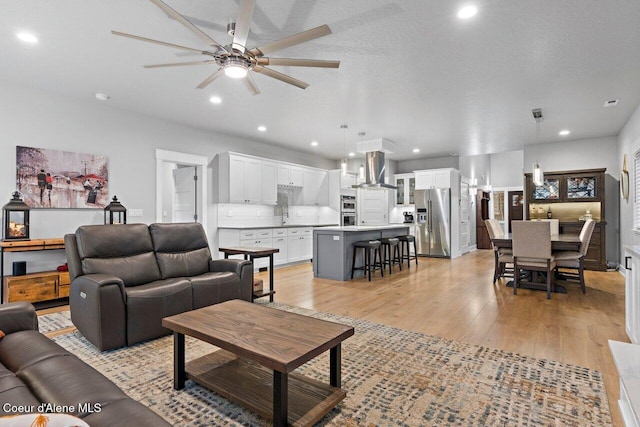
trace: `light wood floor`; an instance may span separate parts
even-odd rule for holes
[[[547,358],[599,370],[603,375],[614,426],[623,426],[617,402],[619,396],[618,375],[607,344],[608,339],[628,342],[624,325],[624,277],[616,272],[586,272],[587,292],[584,296],[577,285],[568,286],[568,294],[553,294],[551,300],[546,300],[546,292],[519,290],[516,297],[503,279],[492,286],[493,266],[493,253],[488,250],[478,250],[454,260],[429,258],[420,258],[418,267],[413,262],[410,270],[404,269],[382,278],[377,273],[370,283],[365,279],[341,282],[313,278],[312,265],[307,264],[275,270],[275,301],[291,305],[368,320],[401,328],[491,347],[535,357]],[[260,273],[256,276],[268,283],[268,273]],[[44,311],[38,314],[62,310],[57,308]]]
[[[619,395],[617,372],[608,347],[608,339],[628,342],[624,325],[624,277],[617,272],[586,272],[587,293],[583,296],[578,285],[568,285],[567,294],[553,294],[550,300],[546,300],[546,292],[519,290],[515,297],[512,288],[506,288],[504,279],[492,286],[493,266],[493,252],[488,250],[478,250],[454,260],[429,258],[419,258],[419,265],[382,277],[378,273],[370,283],[365,279],[342,282],[313,278],[311,264],[279,269],[275,271],[275,301],[291,305],[368,320],[400,328],[491,347],[535,357],[552,359],[598,370],[603,374],[614,426],[623,426],[617,403]],[[261,273],[257,276],[268,282],[268,273]]]

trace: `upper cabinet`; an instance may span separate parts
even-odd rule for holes
[[[262,195],[261,199],[263,204],[272,205],[277,205],[277,163],[268,161],[262,161],[261,175]]]
[[[526,181],[527,197],[532,203],[541,202],[545,203],[564,202],[604,202],[604,175],[605,169],[595,169],[590,170],[555,172],[549,172],[544,174],[544,182],[542,186],[533,185],[532,174],[526,174]]]
[[[449,188],[452,188],[452,183],[454,183],[457,171],[454,169],[446,168],[444,169],[437,169],[414,171],[415,177],[415,189]]]
[[[229,203],[245,203],[258,204],[262,202],[261,186],[257,184],[262,180],[262,162],[257,159],[238,156],[234,155],[229,155]]]
[[[413,173],[407,174],[398,174],[394,175],[395,186],[397,186],[395,197],[395,204],[398,206],[409,206],[414,204],[414,191],[416,187],[416,179]]]
[[[303,168],[301,167],[285,164],[278,164],[278,170],[277,175],[278,177],[277,184],[282,186],[301,187],[303,186],[304,174]]]
[[[306,206],[325,206],[329,205],[329,188],[327,171],[323,171],[312,169],[305,169],[303,172],[302,199],[302,204]]]

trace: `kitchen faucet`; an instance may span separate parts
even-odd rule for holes
[[[289,217],[288,206],[288,202],[286,201],[285,200],[282,204],[281,208],[282,216],[282,225],[285,225]]]

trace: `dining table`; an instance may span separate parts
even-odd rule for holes
[[[580,249],[581,241],[578,234],[551,234],[551,243],[552,251],[579,251]],[[507,233],[500,237],[492,239],[491,240],[494,246],[499,249],[502,248],[512,248],[512,233]],[[546,291],[546,286],[543,282],[539,284],[523,284],[519,286],[525,289],[529,289]],[[555,293],[566,293],[566,288],[553,282],[552,291]],[[513,280],[511,280],[506,283],[506,287],[513,287]]]

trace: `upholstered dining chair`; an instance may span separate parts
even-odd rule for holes
[[[560,251],[553,253],[556,260],[556,276],[562,279],[569,280],[578,280],[581,287],[582,293],[586,295],[586,286],[584,278],[584,261],[596,223],[592,218],[585,221],[580,233],[580,239],[581,243],[579,251]],[[560,268],[574,270],[579,270],[576,272],[559,271]]]
[[[500,277],[510,277],[510,274],[513,270],[507,267],[507,264],[513,264],[512,250],[508,249],[500,249],[495,246],[492,241],[491,245],[494,252],[494,272],[493,283],[495,284]],[[485,224],[488,232],[491,239],[503,237],[504,233],[502,227],[498,221],[494,219],[486,219]]]
[[[544,272],[546,275],[546,281],[547,299],[551,299],[551,292],[553,281],[553,274],[556,264],[551,248],[551,244],[550,223],[545,221],[512,221],[512,236],[514,268],[514,295],[516,295],[519,284],[528,283],[536,286],[536,282],[524,280],[520,270]]]

